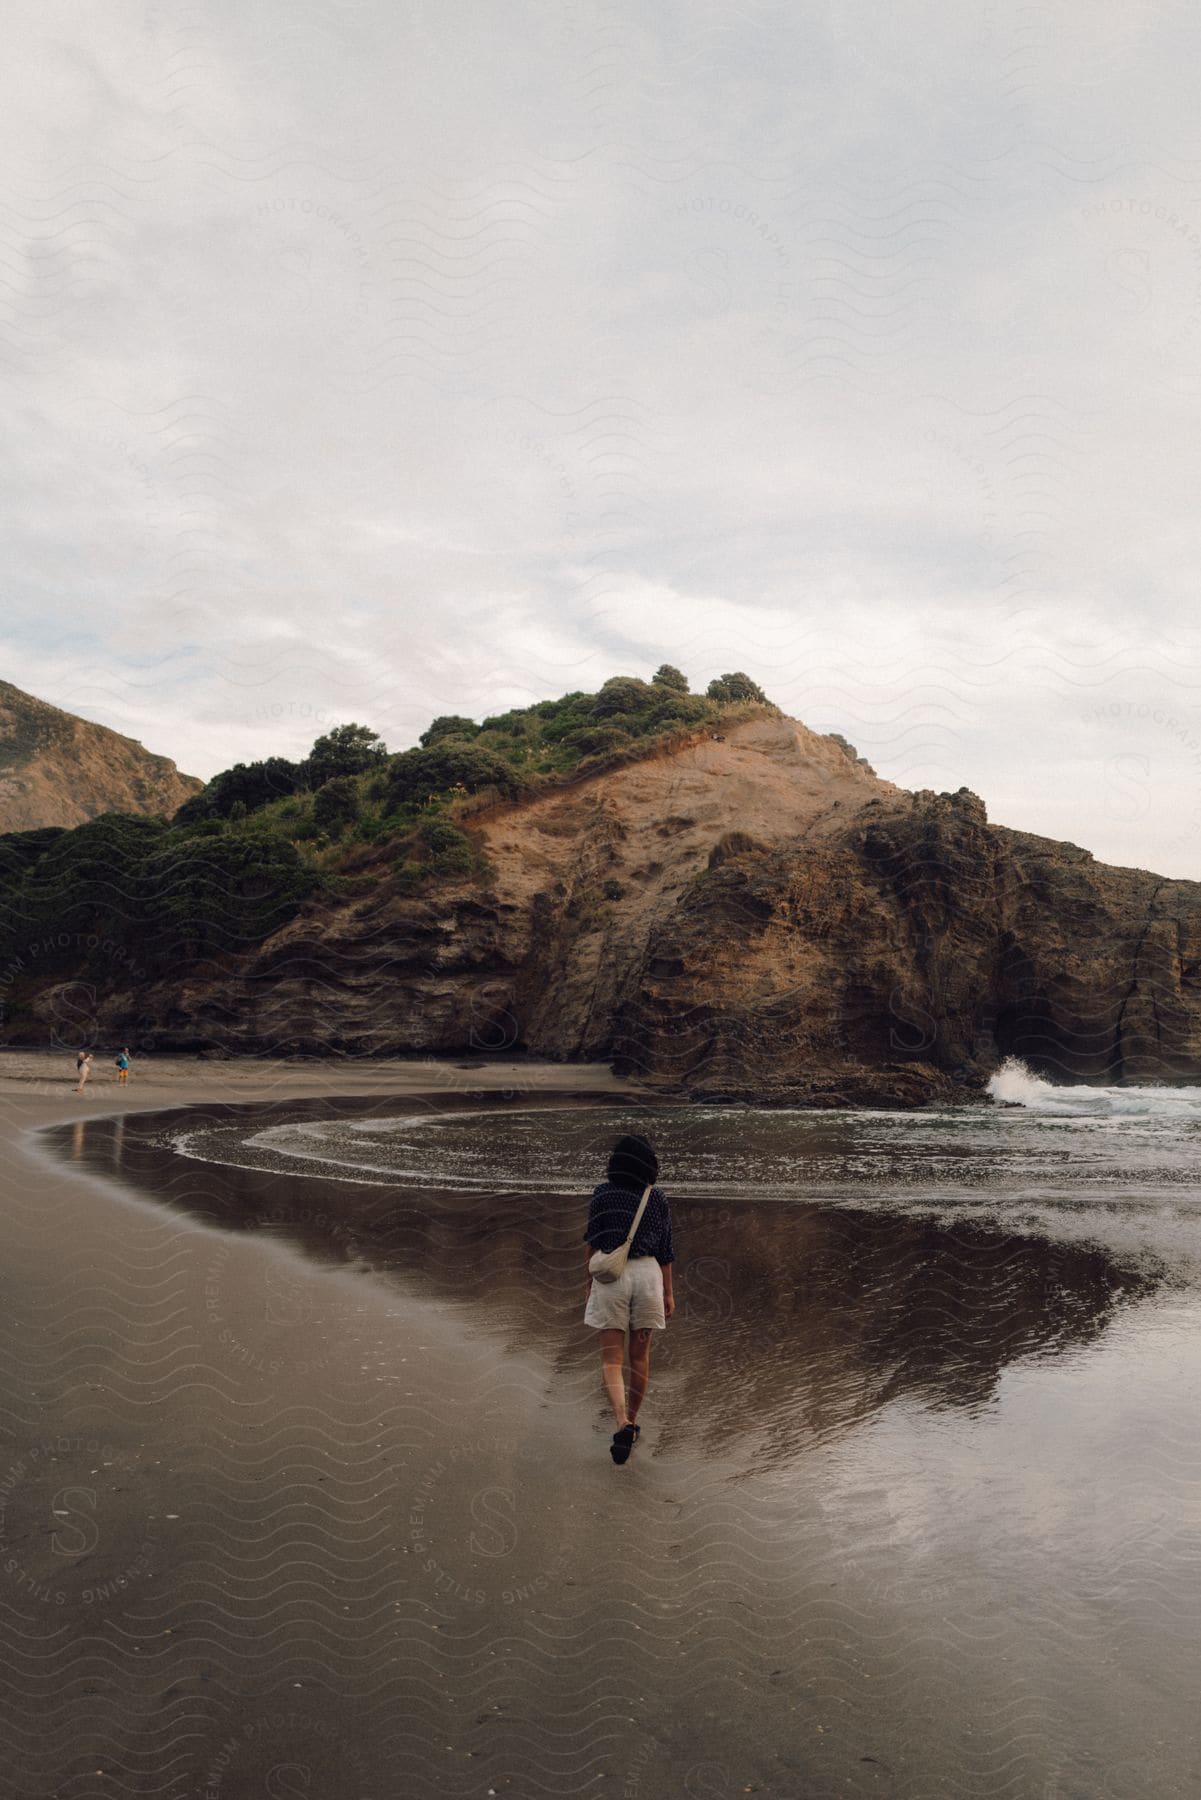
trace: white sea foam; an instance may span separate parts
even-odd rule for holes
[[[1114,1118],[1135,1117],[1182,1120],[1194,1117],[1201,1122],[1201,1087],[1106,1087],[1079,1085],[1057,1085],[1035,1074],[1022,1060],[1009,1057],[988,1083],[988,1093],[997,1103],[1024,1108],[1028,1112],[1050,1116]]]

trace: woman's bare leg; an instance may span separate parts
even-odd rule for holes
[[[605,1328],[600,1331],[602,1368],[604,1384],[619,1428],[627,1424],[626,1397],[623,1369],[625,1334],[621,1329]]]
[[[629,1423],[635,1422],[647,1389],[649,1378],[649,1362],[652,1332],[650,1328],[630,1331],[629,1355],[630,1371],[628,1409]]]

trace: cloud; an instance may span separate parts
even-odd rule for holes
[[[686,12],[580,7],[270,5],[236,15],[146,3],[114,22],[59,5],[18,10],[0,125],[7,177],[0,199],[0,377],[7,387],[4,674],[50,699],[102,718],[205,775],[237,758],[300,752],[331,720],[363,718],[400,746],[440,710],[482,713],[671,659],[697,680],[739,666],[818,728],[844,730],[893,780],[982,791],[994,813],[1118,858],[1201,877],[1187,736],[1201,732],[1201,664],[1189,607],[1197,551],[1191,483],[1194,404],[1201,387],[1201,153],[1187,68],[1197,29],[1148,6],[1013,7],[906,0],[885,14],[708,0]]]

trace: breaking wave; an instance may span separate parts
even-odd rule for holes
[[[1126,1087],[1077,1085],[1059,1086],[1038,1075],[1018,1058],[1008,1058],[989,1081],[987,1091],[995,1103],[1049,1116],[1116,1118],[1124,1117],[1161,1118],[1182,1121],[1194,1118],[1201,1122],[1201,1087]]]

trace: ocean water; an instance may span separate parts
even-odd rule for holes
[[[235,1122],[172,1125],[157,1140],[184,1161],[416,1194],[436,1191],[466,1196],[568,1194],[590,1188],[619,1132],[637,1129],[653,1139],[661,1160],[661,1184],[675,1199],[719,1201],[741,1209],[764,1203],[834,1206],[954,1224],[971,1220],[1027,1235],[1098,1244],[1147,1263],[1161,1256],[1191,1266],[1201,1209],[1201,1088],[1063,1088],[1043,1079],[1013,1059],[990,1081],[988,1102],[910,1113],[869,1109],[833,1113],[736,1105],[590,1105],[525,1097],[401,1109],[390,1117],[306,1116],[261,1126]]]

